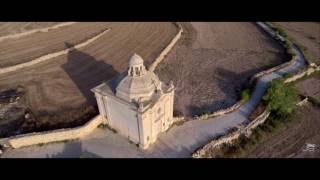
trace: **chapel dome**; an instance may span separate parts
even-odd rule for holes
[[[147,71],[144,66],[143,63],[143,59],[135,53],[130,59],[129,64],[129,68],[126,77],[120,81],[120,82],[116,88],[116,96],[117,96],[129,102],[136,101],[138,101],[140,97],[144,100],[148,100],[160,86],[160,81],[158,77],[152,72]]]
[[[143,65],[144,60],[143,62],[143,60],[139,55],[135,54],[130,58],[129,65],[129,66],[142,65]]]

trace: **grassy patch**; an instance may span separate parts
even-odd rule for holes
[[[242,90],[240,94],[241,98],[242,103],[243,102],[246,102],[250,99],[251,95],[251,89],[247,88],[243,90]]]

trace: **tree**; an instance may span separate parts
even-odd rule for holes
[[[284,80],[273,80],[271,83],[270,87],[268,89],[266,94],[263,98],[263,99],[267,105],[267,109],[271,112],[274,113],[279,116],[284,117],[288,116],[289,115],[293,112],[297,102],[298,102],[298,96],[295,88],[291,85],[285,85],[283,81]]]

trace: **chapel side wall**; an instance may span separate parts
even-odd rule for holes
[[[108,108],[108,120],[110,120],[112,124],[112,128],[113,128],[126,137],[127,137],[131,140],[136,143],[139,143],[139,135],[138,120],[138,116],[136,111],[126,104],[123,103],[116,99],[108,97],[106,101],[108,107],[112,107],[113,108]]]
[[[98,108],[100,114],[102,119],[102,123],[104,124],[108,124],[106,110],[104,104],[103,96],[100,94],[95,92],[95,97],[97,102]]]
[[[152,110],[150,109],[143,113],[142,112],[140,123],[140,133],[141,137],[140,142],[140,146],[144,149],[149,148],[147,147],[151,144],[152,126],[152,120],[153,122],[152,115]]]
[[[172,110],[171,103],[172,105],[171,98],[171,93],[167,93],[169,94],[165,94],[165,97],[163,101],[164,116],[164,120],[165,126],[163,130],[162,128],[162,132],[167,130],[170,126],[172,123]]]

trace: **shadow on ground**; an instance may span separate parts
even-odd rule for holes
[[[99,156],[96,154],[82,149],[82,145],[80,141],[76,141],[76,142],[65,143],[63,150],[59,153],[49,156],[47,153],[46,157],[49,158],[101,158],[101,156]]]
[[[199,115],[203,113],[208,113],[216,111],[227,108],[231,106],[237,102],[239,99],[240,101],[240,96],[241,90],[245,88],[247,84],[250,79],[254,74],[263,70],[267,68],[259,68],[242,72],[241,73],[237,73],[224,68],[218,68],[215,70],[214,79],[215,79],[217,83],[215,83],[222,92],[224,93],[223,98],[217,99],[210,103],[198,106],[192,105],[190,105],[188,109],[192,115]]]
[[[68,59],[66,64],[62,65],[62,67],[69,76],[73,81],[86,99],[90,105],[96,105],[96,100],[95,100],[93,92],[91,92],[91,89],[100,84],[104,81],[106,81],[119,74],[110,64],[106,64],[103,60],[98,60],[94,58],[94,57],[90,55],[75,49],[73,45],[65,41],[66,48],[73,48],[68,54]]]

